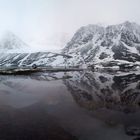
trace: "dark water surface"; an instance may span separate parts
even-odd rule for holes
[[[0,140],[139,140],[140,138],[140,75],[138,72],[132,73],[120,73],[116,74],[85,72],[76,72],[64,73],[39,73],[29,76],[0,76]]]

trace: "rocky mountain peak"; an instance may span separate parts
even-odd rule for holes
[[[71,54],[73,57],[69,62],[70,66],[74,61],[78,65],[79,65],[84,62],[84,63],[91,64],[95,64],[95,62],[99,64],[106,63],[113,61],[120,62],[120,63],[125,61],[125,62],[129,63],[134,62],[140,63],[140,27],[138,24],[131,22],[127,21],[123,23],[116,25],[110,25],[106,27],[101,26],[97,25],[90,25],[82,27],[76,32],[71,40],[66,46],[63,51],[63,53]]]

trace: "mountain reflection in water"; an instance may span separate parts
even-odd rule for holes
[[[28,76],[0,76],[0,139],[9,140],[13,139],[16,140],[28,140],[32,139],[37,140],[93,140],[131,140],[140,139],[140,75],[138,72],[134,73],[123,73],[115,74],[92,72],[70,72],[64,73],[39,73]]]

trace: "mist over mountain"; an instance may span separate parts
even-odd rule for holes
[[[22,52],[25,50],[29,50],[30,49],[29,46],[30,45],[28,45],[23,41],[21,40],[23,39],[21,39],[13,33],[9,31],[5,31],[7,32],[2,33],[0,39],[0,48],[1,52],[19,52],[17,51]]]
[[[55,66],[59,65],[63,66],[64,64],[64,59],[62,55],[61,56],[57,50],[57,53],[53,53],[47,50],[47,52],[44,46],[41,47],[43,48],[38,48],[38,49],[33,46],[31,46],[26,43],[21,39],[13,33],[8,31],[3,33],[0,38],[0,66],[7,67],[15,66],[13,67],[31,66],[34,64],[41,66]]]
[[[69,66],[74,66],[86,64],[87,65],[94,65],[102,67],[114,67],[119,66],[123,64],[136,65],[140,65],[140,27],[138,24],[126,21],[124,23],[116,25],[112,25],[105,27],[98,25],[90,25],[82,27],[76,32],[72,38],[66,45],[63,49],[59,49],[62,55],[68,55],[73,57],[69,59],[68,57],[67,62]],[[6,32],[0,39],[0,47],[1,53],[9,53],[7,54],[2,54],[0,58],[1,65],[15,65],[13,64],[20,65],[24,60],[24,65],[34,64],[49,65],[56,65],[57,60],[57,66],[65,66],[64,57],[58,54],[54,54],[49,52],[45,50],[45,45],[43,49],[37,50],[23,42],[19,37],[10,32]],[[67,36],[60,37],[56,36],[56,45],[63,43],[64,46],[66,40],[68,39]],[[50,60],[50,55],[54,57]],[[46,48],[51,46],[47,45]],[[59,37],[60,41],[57,41]],[[59,53],[59,51],[56,52]]]

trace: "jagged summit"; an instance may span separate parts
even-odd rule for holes
[[[119,25],[123,25],[127,27],[131,27],[134,26],[132,27],[139,26],[137,23],[128,21],[126,21],[123,23]]]

